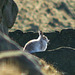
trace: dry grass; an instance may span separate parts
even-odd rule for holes
[[[53,67],[53,65],[49,64],[47,64],[44,60],[40,59],[40,61],[42,64],[41,69],[45,75],[62,75],[64,74],[58,71],[58,70]]]
[[[11,54],[7,55],[5,55],[5,53],[4,53],[0,53],[0,75],[31,75],[35,75],[35,72],[36,71],[36,72],[37,74],[36,75],[63,75],[64,74],[62,74],[58,71],[51,65],[48,65],[44,60],[37,58],[39,57],[33,56],[33,58],[31,58],[30,63],[31,61],[32,59],[34,63],[35,60],[36,63],[36,67],[37,66],[41,67],[39,68],[40,70],[39,71],[37,70],[38,71],[35,70],[35,65],[34,67],[31,67],[31,64],[27,65],[27,62],[25,62],[26,60],[25,58],[24,61],[19,61],[19,58],[15,58],[19,56],[20,58],[21,54],[24,54],[24,52],[16,51],[12,51],[16,53],[15,54],[10,52],[9,50],[9,53]],[[40,72],[42,73],[44,74],[40,74]],[[7,51],[6,54],[8,54],[8,53]],[[30,57],[30,55],[27,56]],[[34,73],[33,71],[34,69]],[[30,71],[30,74],[29,73]]]
[[[47,0],[14,0],[18,6],[19,10],[19,13],[18,13],[16,21],[13,27],[11,27],[13,28],[8,31],[10,31],[19,30],[17,29],[24,31],[22,32],[31,31],[38,31],[39,29],[43,31],[44,32],[49,32],[57,30],[60,31],[60,30],[65,28],[65,29],[69,28],[73,28],[73,29],[75,28],[73,16],[75,19],[74,13],[75,15],[74,4],[75,6],[74,2],[75,4],[74,0],[49,0],[51,1]],[[64,4],[66,5],[61,5]]]

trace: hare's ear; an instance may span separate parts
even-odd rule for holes
[[[40,35],[43,36],[43,33],[40,29],[39,33],[39,37]]]

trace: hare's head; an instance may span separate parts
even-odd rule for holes
[[[42,31],[39,31],[39,36],[41,39],[42,40],[47,42],[48,43],[49,42],[48,38],[44,35]]]

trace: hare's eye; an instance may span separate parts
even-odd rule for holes
[[[46,38],[47,37],[43,37],[44,41]]]

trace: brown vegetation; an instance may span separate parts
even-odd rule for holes
[[[63,29],[73,28],[74,30],[75,26],[75,21],[74,23],[75,15],[75,9],[74,11],[75,5],[74,7],[75,3],[74,5],[75,1],[73,0],[14,0],[18,6],[19,10],[19,11],[16,21],[14,25],[10,31],[18,30],[18,29],[24,32],[31,31],[35,31],[35,32],[39,30],[39,29],[43,31],[44,32],[50,32],[58,30],[59,31]]]

